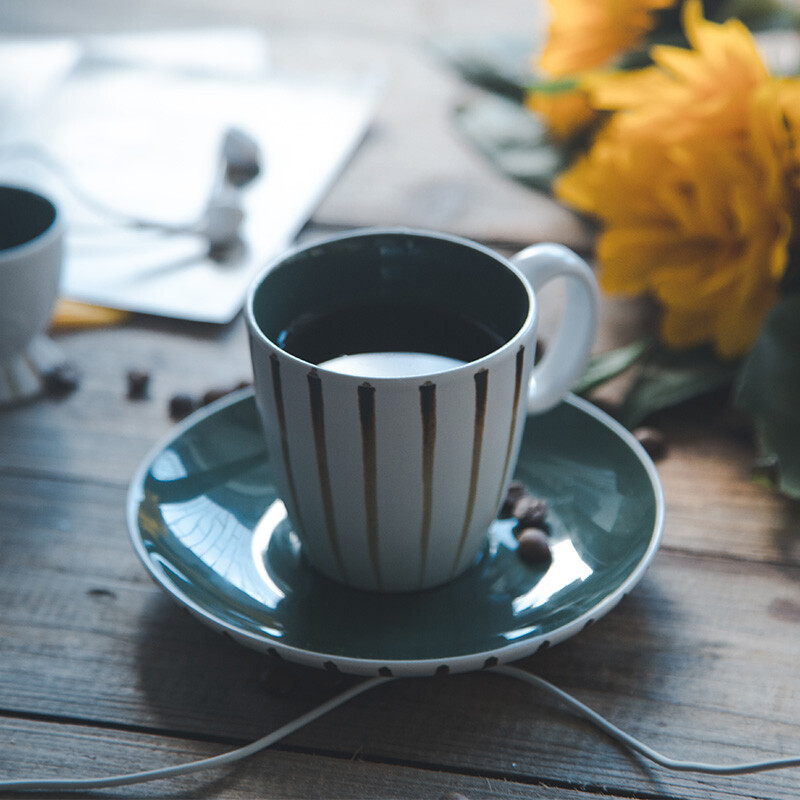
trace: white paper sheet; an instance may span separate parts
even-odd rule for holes
[[[94,39],[85,57],[53,94],[38,121],[30,127],[30,138],[54,157],[85,194],[122,213],[178,224],[199,218],[216,176],[220,143],[227,127],[237,126],[255,138],[262,150],[263,171],[243,192],[245,247],[227,264],[209,259],[206,245],[199,237],[123,229],[78,200],[65,179],[36,158],[0,144],[0,180],[41,188],[53,195],[68,223],[67,257],[62,288],[65,296],[102,305],[165,316],[217,323],[229,322],[240,309],[249,283],[268,260],[288,247],[363,136],[373,111],[379,83],[373,74],[348,83],[267,73],[254,80],[198,74],[197,63],[184,62],[185,68],[132,64],[130,47],[124,48],[124,64],[107,61],[114,48]],[[191,39],[182,33],[181,47],[185,52]],[[248,69],[253,67],[252,47],[247,51]],[[207,52],[209,33],[205,33],[201,44]]]

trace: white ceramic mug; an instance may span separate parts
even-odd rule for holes
[[[58,292],[63,256],[63,227],[56,208],[51,201],[36,192],[14,186],[0,186],[0,403],[20,399],[40,390],[39,354],[32,349],[38,335],[42,333],[48,324]]]
[[[356,588],[383,591],[411,591],[435,586],[458,576],[474,562],[502,500],[516,462],[525,416],[552,407],[567,393],[584,368],[596,330],[599,292],[591,270],[575,253],[557,244],[533,245],[509,260],[480,245],[457,237],[403,229],[378,229],[350,233],[296,249],[270,264],[251,287],[246,307],[257,402],[276,482],[308,561],[326,576]],[[538,313],[535,290],[558,276],[568,280],[563,320],[542,361],[534,367]]]

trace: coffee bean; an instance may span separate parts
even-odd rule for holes
[[[508,488],[499,512],[499,517],[504,519],[512,517],[515,504],[528,493],[526,488],[520,481],[512,480]]]
[[[169,405],[169,414],[172,420],[178,421],[184,418],[200,407],[200,403],[196,398],[191,395],[183,393],[175,394],[170,400]]]
[[[204,393],[202,400],[202,405],[207,405],[210,403],[222,398],[235,391],[249,387],[253,384],[249,381],[242,380],[228,387],[218,387],[210,389]]]
[[[663,458],[667,455],[668,449],[666,439],[661,431],[650,427],[638,427],[633,432],[634,436],[653,460],[657,461]]]
[[[518,528],[523,529],[529,527],[541,527],[546,521],[548,510],[548,506],[545,500],[527,494],[517,500],[514,506],[512,515],[518,520]]]
[[[127,372],[127,398],[131,400],[138,400],[147,399],[149,392],[150,375],[147,371],[136,369],[132,369]]]
[[[63,397],[77,389],[80,383],[80,374],[76,366],[68,362],[64,362],[57,365],[43,374],[43,387],[46,394],[52,397]]]
[[[530,564],[542,564],[550,561],[552,558],[548,536],[542,529],[534,527],[528,527],[521,530],[518,536],[517,543],[518,541],[517,551],[518,555],[523,562]]]
[[[223,398],[233,390],[230,388],[217,387],[208,390],[204,393],[202,398],[201,403],[204,406]]]

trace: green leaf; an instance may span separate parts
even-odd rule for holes
[[[554,143],[549,137],[542,121],[535,115],[516,103],[498,96],[486,95],[475,99],[459,107],[455,113],[456,123],[467,139],[501,172],[527,186],[549,193],[556,177],[569,164],[570,154],[568,150]]]
[[[715,0],[709,8],[704,4],[707,19],[720,22],[730,18],[737,18],[753,32],[796,27],[800,21],[800,11],[795,3],[778,0]]]
[[[576,394],[585,394],[625,372],[644,356],[653,346],[655,341],[650,337],[644,337],[623,347],[592,356],[581,378],[573,389]]]
[[[800,294],[791,294],[781,299],[772,309],[750,354],[744,363],[736,383],[735,402],[738,407],[752,415],[759,431],[763,456],[775,462],[776,488],[788,496],[800,499]]]
[[[438,56],[442,58],[466,80],[475,85],[508,98],[522,104],[530,80],[532,51],[532,40],[527,37],[504,36],[468,38],[461,36],[452,35],[439,37],[431,41],[430,45]]]
[[[651,349],[641,363],[641,368],[634,382],[626,394],[619,412],[619,420],[631,429],[638,425],[654,412],[672,407],[730,385],[736,374],[738,363],[721,360],[708,346],[683,350],[671,350],[659,346]]]
[[[548,95],[556,95],[573,91],[580,86],[580,81],[574,77],[568,77],[556,79],[538,79],[534,77],[527,84],[527,88],[538,93]]]

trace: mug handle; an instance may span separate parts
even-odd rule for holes
[[[587,363],[596,332],[599,314],[599,289],[592,270],[586,262],[565,246],[553,242],[529,246],[511,258],[512,263],[523,273],[535,293],[544,285],[555,278],[564,277],[567,281],[566,305],[559,327],[543,358],[532,370],[528,391],[528,413],[540,413],[556,405],[578,380]]]

